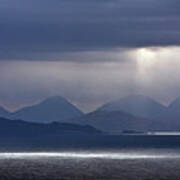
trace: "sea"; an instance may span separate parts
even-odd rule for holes
[[[148,149],[150,148],[142,149],[125,149],[107,149],[99,150],[101,149],[93,150],[81,150],[75,151],[71,150],[65,151],[60,150],[42,151],[32,151],[0,152],[0,180],[47,180],[45,179],[52,180],[162,180],[167,180],[165,179],[174,180],[180,180],[180,148],[164,148]]]

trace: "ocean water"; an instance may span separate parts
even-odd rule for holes
[[[101,150],[85,151],[75,151],[33,152],[0,152],[0,180],[12,179],[29,180],[31,179],[44,180],[46,179],[53,180],[57,179],[62,180],[124,180],[128,179],[137,180],[145,179],[148,180],[173,179],[177,180],[180,179],[180,149],[134,149],[129,150],[125,149],[124,150],[107,150],[99,151]]]

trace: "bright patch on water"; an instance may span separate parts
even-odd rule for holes
[[[119,160],[132,159],[155,159],[174,158],[180,158],[180,154],[154,154],[128,153],[87,153],[63,152],[20,152],[22,153],[18,152],[12,153],[9,152],[5,153],[0,153],[0,159],[31,159],[50,158],[58,158],[63,159],[61,158],[76,159],[115,159]]]
[[[165,136],[169,135],[167,136],[180,136],[180,132],[148,132],[148,135],[154,135]]]

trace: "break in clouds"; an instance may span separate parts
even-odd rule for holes
[[[109,1],[105,0],[61,0],[63,1],[55,0],[50,1],[44,0],[36,0],[28,1],[18,0],[14,1],[8,0],[1,0],[0,5],[0,84],[0,103],[12,110],[19,108],[23,106],[35,103],[46,97],[54,95],[62,95],[86,111],[92,110],[102,103],[131,94],[145,94],[153,97],[165,104],[169,103],[175,96],[180,96],[179,74],[180,63],[179,59],[180,55],[180,4],[179,0],[113,0]]]

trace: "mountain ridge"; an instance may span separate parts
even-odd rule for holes
[[[98,130],[93,127],[85,125],[85,126],[69,123],[62,123],[56,122],[44,124],[45,123],[38,123],[28,122],[21,120],[13,120],[13,121],[6,118],[0,118],[0,138],[5,137],[23,138],[26,137],[35,138],[38,136],[57,136],[55,135],[60,136],[63,134],[67,134],[67,135],[76,133],[77,134],[81,133],[88,134],[101,134],[101,131]],[[8,128],[8,132],[7,130]]]
[[[72,121],[72,122],[76,122],[83,125],[87,124],[92,126],[103,131],[110,132],[115,130],[117,131],[121,131],[129,129],[132,130],[141,130],[145,131],[149,130],[148,125],[151,123],[150,120],[143,118],[137,117],[131,114],[125,113],[127,112],[117,111],[106,111],[99,110],[92,112],[85,115],[77,119]]]

